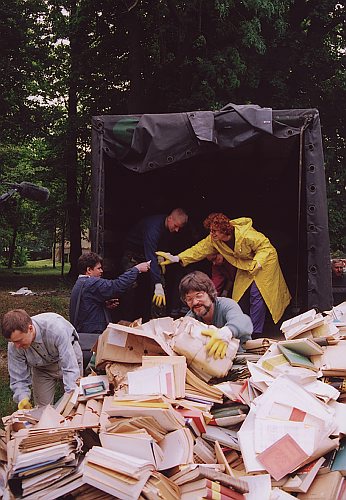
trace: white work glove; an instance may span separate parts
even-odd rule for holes
[[[161,266],[163,266],[174,263],[178,263],[180,259],[179,260],[179,256],[175,256],[170,253],[166,252],[157,251],[156,254],[159,258],[158,261]],[[164,258],[163,262],[162,259],[162,258]]]
[[[154,293],[152,301],[156,306],[161,307],[165,306],[166,304],[165,294],[164,291],[163,287],[161,283],[156,283],[155,286]]]

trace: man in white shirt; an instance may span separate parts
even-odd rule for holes
[[[13,400],[18,403],[18,409],[26,409],[31,408],[31,385],[35,405],[42,406],[53,403],[56,385],[57,381],[62,379],[65,392],[72,392],[77,385],[77,381],[82,374],[82,353],[78,340],[78,336],[72,324],[60,315],[53,313],[43,313],[30,317],[24,309],[15,309],[6,313],[2,320],[2,334],[8,342],[8,367],[10,378],[10,386],[13,393]]]

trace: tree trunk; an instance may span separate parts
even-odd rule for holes
[[[65,238],[65,233],[66,221],[66,217],[64,217],[63,226],[62,224],[61,241],[61,276],[64,276],[65,254],[64,252]]]
[[[71,58],[70,71],[67,128],[65,152],[66,175],[67,191],[67,207],[69,228],[70,252],[70,266],[69,276],[73,278],[77,277],[77,262],[78,258],[81,254],[81,234],[80,207],[78,202],[77,183],[78,160],[77,147],[78,124],[77,121],[77,109],[78,99],[77,94],[79,74],[79,53],[77,8],[76,1],[71,1],[70,22],[70,58]]]
[[[53,269],[56,269],[56,243],[57,233],[56,222],[54,225],[53,237],[53,241],[52,258],[52,265]]]
[[[13,231],[12,238],[9,249],[8,265],[7,266],[8,269],[12,269],[14,260],[14,256],[16,245],[16,241],[18,230],[18,224],[19,223],[15,222],[13,227]]]

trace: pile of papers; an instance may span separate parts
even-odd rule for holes
[[[283,500],[292,498],[346,500],[346,404],[346,340],[336,325],[333,315],[321,315],[312,310],[283,323],[281,328],[286,340],[257,339],[248,343],[246,352],[230,357],[232,367],[225,377],[211,379],[185,356],[174,351],[174,321],[170,318],[161,318],[140,326],[110,325],[101,337],[97,348],[98,374],[82,378],[76,392],[64,396],[55,406],[17,412],[3,419],[5,430],[0,440],[2,489],[7,497],[39,500],[63,497],[100,499],[115,498],[130,500],[218,498],[224,500]]]

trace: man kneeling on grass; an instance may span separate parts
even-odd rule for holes
[[[74,326],[61,316],[55,313],[43,313],[30,317],[24,309],[16,309],[8,312],[2,318],[2,334],[8,342],[8,367],[10,378],[10,387],[13,393],[13,399],[18,405],[18,409],[28,409],[32,407],[30,402],[32,385],[33,396],[35,405],[42,406],[53,403],[57,380],[62,379],[65,392],[72,392],[76,386],[76,382],[82,374],[82,353]]]

